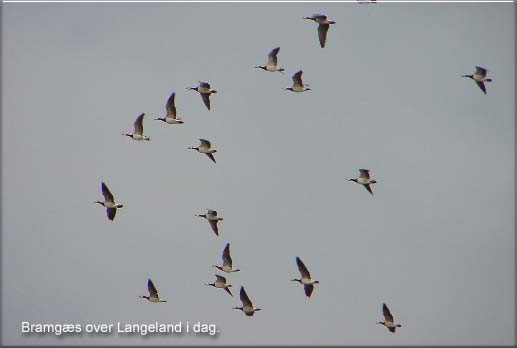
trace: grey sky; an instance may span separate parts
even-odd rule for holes
[[[514,4],[236,4],[3,4],[2,189],[2,343],[31,345],[82,344],[185,344],[506,345],[514,343],[514,83]],[[191,321],[218,324],[220,336],[89,336],[21,336],[20,321],[35,323],[134,323]],[[235,298],[202,284],[213,281],[225,243],[230,242],[235,266],[243,271],[228,276]],[[104,208],[91,203],[101,198],[100,181],[104,181],[123,205],[113,224],[106,219]],[[319,283],[309,301],[300,285],[288,280],[298,275],[294,257],[300,256]],[[319,48],[315,23],[301,19],[314,13],[324,13],[337,22],[329,31],[326,48]],[[164,103],[172,91],[176,91],[176,107],[186,124],[174,127],[152,119],[164,115]],[[198,94],[184,89],[200,80],[208,81],[219,93],[212,97],[212,111],[207,111]],[[495,82],[488,84],[485,97],[473,81],[458,76],[472,73],[476,64],[487,68]],[[239,306],[238,289],[242,284],[260,312],[250,319],[231,307]],[[386,302],[402,327],[394,336],[374,322],[382,320],[381,303]],[[266,63],[269,50],[280,45],[279,66],[287,69],[285,76],[252,68]],[[374,197],[346,178],[356,177],[358,168],[372,168]],[[193,217],[207,208],[216,209],[223,218],[218,239],[204,220]],[[132,131],[133,121],[145,111],[144,130],[151,142],[134,142],[120,133]],[[299,95],[280,89],[291,85],[291,75],[300,68],[312,90]],[[216,149],[217,164],[186,147],[198,144],[198,138],[208,138]],[[150,304],[137,297],[146,293],[146,278],[151,277],[167,304]]]

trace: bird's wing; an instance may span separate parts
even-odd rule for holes
[[[113,195],[103,181],[101,186],[102,188],[102,192],[106,202],[110,202],[114,203],[114,197]]]
[[[157,296],[158,298],[158,292],[156,288],[151,280],[152,279],[148,279],[148,289],[150,296]]]
[[[363,185],[368,192],[373,196],[373,192],[371,188],[370,184],[365,184]]]
[[[210,94],[208,93],[200,93],[202,99],[204,103],[208,110],[210,110]]]
[[[304,285],[304,289],[306,296],[310,298],[311,295],[314,289],[314,286],[312,285]]]
[[[167,116],[171,116],[176,119],[175,95],[174,91],[168,99],[166,105]]]
[[[369,175],[370,170],[366,169],[359,169],[360,175],[359,177],[369,179],[370,177],[370,173]]]
[[[202,147],[205,147],[210,148],[211,146],[211,145],[210,141],[209,141],[205,139],[199,139]]]
[[[233,297],[233,295],[228,287],[224,288],[227,293]]]
[[[232,259],[230,255],[230,245],[228,242],[224,250],[223,251],[222,257],[223,261],[223,266],[224,266],[228,265],[231,269],[232,265]]]
[[[270,51],[270,52],[268,55],[268,65],[271,65],[276,66],[277,64],[277,55],[280,49],[280,47],[277,47]]]
[[[313,14],[311,17],[311,19],[319,19],[323,20],[327,19],[327,16],[322,14]]]
[[[217,227],[218,220],[208,220],[209,223],[213,231],[217,236],[219,235],[218,230],[218,225]]]
[[[138,116],[134,124],[134,133],[137,134],[143,134],[143,120],[145,113],[142,113],[142,114]]]
[[[214,155],[211,153],[206,153],[207,157],[208,156],[215,164],[216,162]]]
[[[476,81],[476,83],[479,87],[484,93],[484,94],[488,93],[486,91],[486,89],[485,85],[483,81]]]
[[[241,285],[240,294],[240,299],[243,304],[243,307],[248,307],[253,308],[252,303],[247,294],[242,286]]]
[[[199,85],[199,87],[207,88],[210,89],[210,84],[206,82],[200,81],[198,81]]]
[[[321,48],[324,48],[325,46],[327,34],[328,31],[330,26],[329,24],[319,24],[318,28],[318,32],[319,40]]]
[[[109,220],[113,221],[115,217],[117,209],[115,208],[107,208],[107,216]]]
[[[297,72],[292,76],[293,86],[299,86],[303,87],[303,84],[301,76],[302,76],[303,71],[301,70]]]
[[[302,276],[302,278],[306,278],[311,279],[310,274],[308,270],[304,264],[299,257],[296,257],[296,260],[298,268]]]
[[[481,75],[486,76],[487,73],[487,69],[484,68],[479,66],[476,66],[476,74],[483,74]]]
[[[224,284],[226,284],[226,278],[224,277],[219,275],[215,275],[217,279],[216,278],[216,282],[220,282]]]
[[[389,309],[385,303],[383,303],[383,315],[385,319],[386,322],[393,322],[393,317]]]

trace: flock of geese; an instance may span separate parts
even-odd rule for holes
[[[312,278],[310,272],[301,259],[297,255],[296,263],[301,276],[299,279],[290,279],[303,285],[306,297],[310,298],[314,290],[314,286],[320,282]],[[112,193],[103,181],[100,187],[105,200],[95,202],[106,208],[107,217],[112,222],[115,218],[117,209],[123,208],[123,204],[117,204]],[[318,37],[321,48],[325,47],[327,36],[330,26],[336,23],[320,13],[304,18],[318,23]],[[184,123],[177,115],[175,104],[175,94],[173,91],[166,103],[166,113],[165,117],[153,119],[172,125],[179,125]],[[198,86],[185,88],[199,93],[204,104],[209,111],[211,107],[210,96],[217,93],[207,82],[199,82]],[[267,64],[254,67],[269,72],[278,72],[283,73],[286,69],[278,67],[278,55],[281,47],[276,47],[269,52]],[[150,137],[145,135],[143,124],[145,114],[143,113],[135,119],[133,133],[122,133],[135,141],[150,141]],[[261,309],[254,306],[243,286],[240,286],[240,298],[242,306],[232,308],[240,310],[247,316],[252,316]],[[483,93],[487,94],[485,83],[493,80],[486,77],[488,70],[476,65],[476,71],[469,75],[459,75],[474,80]],[[227,243],[222,254],[222,266],[212,265],[220,271],[229,274],[241,271],[234,268],[230,252],[230,243]],[[378,182],[370,177],[370,169],[359,169],[359,177],[347,179],[362,186],[373,196],[371,185]],[[402,326],[396,322],[387,305],[383,302],[382,311],[385,320],[377,323],[385,326],[390,332],[395,333],[396,329]],[[215,210],[207,209],[207,213],[195,215],[207,220],[215,235],[219,236],[218,222],[223,220]],[[216,164],[214,155],[218,150],[212,148],[210,141],[205,139],[199,139],[200,143],[197,147],[187,147],[205,155]],[[299,93],[311,90],[302,80],[303,71],[299,70],[292,77],[293,85],[283,89]],[[153,303],[168,302],[160,298],[159,293],[152,280],[148,279],[147,284],[149,295],[139,297]],[[225,290],[230,296],[234,296],[230,289],[231,285],[224,276],[215,274],[215,281],[204,285]]]

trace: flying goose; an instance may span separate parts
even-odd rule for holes
[[[476,67],[476,71],[474,74],[468,75],[459,75],[462,77],[466,77],[471,79],[474,80],[479,87],[483,92],[484,94],[488,93],[486,91],[485,82],[492,82],[492,78],[486,78],[487,70],[487,69],[477,66]]]
[[[280,49],[280,47],[276,47],[269,52],[268,57],[268,62],[266,65],[262,66],[257,66],[254,68],[258,68],[271,72],[279,72],[283,73],[285,69],[277,67],[277,56]]]
[[[310,298],[311,295],[314,289],[314,284],[318,284],[320,282],[319,281],[312,279],[308,270],[302,261],[299,257],[296,257],[296,261],[299,271],[301,274],[301,279],[291,279],[291,281],[296,281],[304,285],[304,290],[307,297]]]
[[[214,283],[204,284],[207,286],[212,286],[216,288],[223,288],[227,293],[233,297],[233,295],[230,290],[229,287],[232,287],[232,285],[226,283],[226,278],[222,276],[216,274],[216,280]]]
[[[201,144],[197,147],[188,147],[188,149],[192,149],[198,151],[199,153],[203,153],[207,155],[215,164],[216,162],[216,161],[213,155],[213,153],[217,152],[217,150],[211,148],[211,144],[210,141],[203,139],[199,139]]]
[[[218,91],[211,89],[210,84],[206,82],[198,81],[199,82],[199,86],[195,87],[188,87],[185,89],[190,90],[194,90],[198,92],[201,96],[204,103],[208,110],[210,110],[210,94],[214,93],[214,95]]]
[[[289,90],[296,93],[303,92],[312,89],[304,87],[309,85],[303,84],[301,76],[303,72],[304,71],[300,70],[297,72],[292,76],[293,86],[291,87],[284,88],[284,90]]]
[[[143,120],[145,113],[141,113],[143,114],[139,115],[134,123],[134,130],[133,134],[121,134],[133,138],[131,139],[139,141],[141,140],[145,140],[149,141],[151,137],[145,136],[143,134]]]
[[[304,17],[304,19],[314,20],[313,21],[319,24],[318,27],[318,32],[319,40],[321,48],[325,47],[326,40],[328,29],[329,31],[330,24],[335,24],[335,21],[328,20],[326,15],[319,14],[315,14],[309,17]]]
[[[161,300],[159,296],[159,294],[151,279],[148,279],[148,286],[149,296],[140,296],[138,297],[143,298],[149,301],[150,302],[155,302],[153,303],[160,302],[168,302],[165,300]]]
[[[348,181],[353,181],[364,186],[369,193],[373,196],[373,193],[370,184],[374,184],[378,182],[375,180],[370,179],[370,170],[366,169],[359,169],[360,173],[359,177],[357,178],[348,179]]]
[[[164,122],[168,124],[181,124],[185,123],[179,118],[178,119],[176,114],[175,99],[175,93],[173,92],[168,99],[166,105],[166,116],[162,118],[155,118],[155,120],[159,120]]]
[[[223,263],[223,267],[215,265],[211,266],[214,267],[226,273],[240,272],[240,269],[233,269],[232,266],[232,259],[230,255],[230,245],[228,242],[222,254]]]
[[[377,324],[381,324],[385,326],[390,332],[395,333],[396,329],[401,327],[401,325],[394,322],[394,319],[390,311],[385,303],[383,303],[383,315],[386,321],[382,322],[377,322]]]
[[[116,204],[113,195],[103,181],[101,185],[103,195],[104,197],[104,202],[99,201],[93,202],[99,204],[107,208],[106,210],[108,219],[112,221],[114,220],[116,214],[117,208],[121,208],[124,206],[121,204]]]
[[[198,217],[205,218],[209,223],[214,233],[218,236],[219,236],[219,232],[217,224],[218,224],[218,221],[222,221],[224,219],[217,216],[217,211],[209,209],[206,210],[208,210],[206,214],[201,214],[195,215]]]
[[[243,311],[246,316],[253,316],[255,312],[262,310],[259,308],[254,307],[251,301],[245,291],[243,287],[241,285],[240,294],[240,299],[243,305],[242,307],[233,307],[233,309],[238,309],[242,311]]]

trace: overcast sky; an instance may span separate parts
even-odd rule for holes
[[[365,4],[349,3],[204,4],[200,3],[6,4],[2,7],[2,344],[31,345],[115,344],[194,345],[214,344],[429,345],[508,345],[514,343],[515,285],[514,230],[514,85],[514,4]],[[175,323],[179,321],[214,323],[221,332],[215,338],[190,334],[142,337],[118,335],[22,336],[20,321],[35,323]],[[243,271],[227,276],[235,297],[202,284],[214,281],[223,248],[229,241],[235,266]],[[308,300],[301,285],[288,280],[299,276],[294,257],[299,256],[320,283]],[[102,199],[100,185],[104,180],[122,207],[112,223],[106,219],[105,209],[91,202]],[[337,22],[329,30],[326,48],[319,48],[316,24],[302,17],[322,12]],[[166,99],[175,90],[178,114],[186,123],[176,127],[152,119],[164,116]],[[184,88],[206,80],[220,93],[212,96],[212,111],[207,111],[198,94]],[[358,176],[358,168],[370,168],[376,181],[373,198],[363,187],[345,179]],[[231,307],[241,306],[237,293],[242,284],[260,312],[250,318]],[[132,131],[135,118],[145,111],[144,130],[151,142],[136,142],[120,134]],[[267,63],[267,52],[280,45],[279,61],[286,75],[252,68]],[[473,81],[459,76],[472,73],[476,64],[489,69],[486,96]],[[291,85],[291,75],[300,69],[312,90],[298,95],[281,89]],[[217,238],[206,221],[195,217],[207,208],[215,209],[223,219]],[[147,293],[146,278],[151,277],[167,303],[152,304],[137,297]],[[402,327],[393,335],[380,325],[384,301]],[[217,164],[186,147],[197,146],[199,137],[213,142]]]

